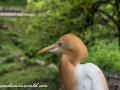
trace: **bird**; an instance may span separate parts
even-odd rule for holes
[[[107,82],[103,73],[100,68],[96,65],[92,63],[89,63],[81,64],[82,61],[88,57],[88,50],[86,46],[82,40],[74,34],[68,33],[69,34],[65,34],[58,39],[54,44],[44,48],[38,51],[37,54],[40,54],[46,52],[52,52],[57,53],[61,55],[59,69],[60,79],[63,86],[65,90],[109,90],[107,83]]]

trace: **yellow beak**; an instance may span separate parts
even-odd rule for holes
[[[54,44],[50,46],[49,46],[38,51],[37,54],[39,54],[52,50],[52,49],[56,48],[56,45]]]

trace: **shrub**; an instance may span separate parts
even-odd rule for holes
[[[97,40],[95,41],[95,45],[92,47],[90,47],[89,52],[89,56],[87,60],[84,62],[90,62],[94,63],[100,67],[103,71],[105,74],[114,73],[120,72],[119,64],[120,60],[120,51],[118,46],[117,39],[114,40],[110,42],[106,40]]]

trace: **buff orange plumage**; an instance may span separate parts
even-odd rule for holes
[[[39,51],[36,53],[39,54],[47,51],[51,52],[60,53],[62,55],[60,61],[60,68],[59,66],[60,78],[62,83],[65,89],[66,90],[109,90],[108,87],[106,80],[101,70],[95,65],[91,63],[83,64],[79,64],[83,59],[87,57],[88,53],[87,47],[85,45],[82,41],[81,39],[76,36],[72,34],[66,34],[62,36],[54,43],[54,44]]]

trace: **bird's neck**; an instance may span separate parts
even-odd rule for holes
[[[66,90],[75,90],[75,88],[78,82],[76,75],[76,63],[74,63],[73,64],[72,59],[76,59],[74,58],[69,57],[71,56],[66,55],[62,55],[60,62],[60,75],[61,81],[65,89]]]
[[[82,61],[81,54],[79,50],[77,51],[67,52],[67,53],[62,55],[61,59],[63,59],[67,61],[71,61],[69,62],[75,66]]]

